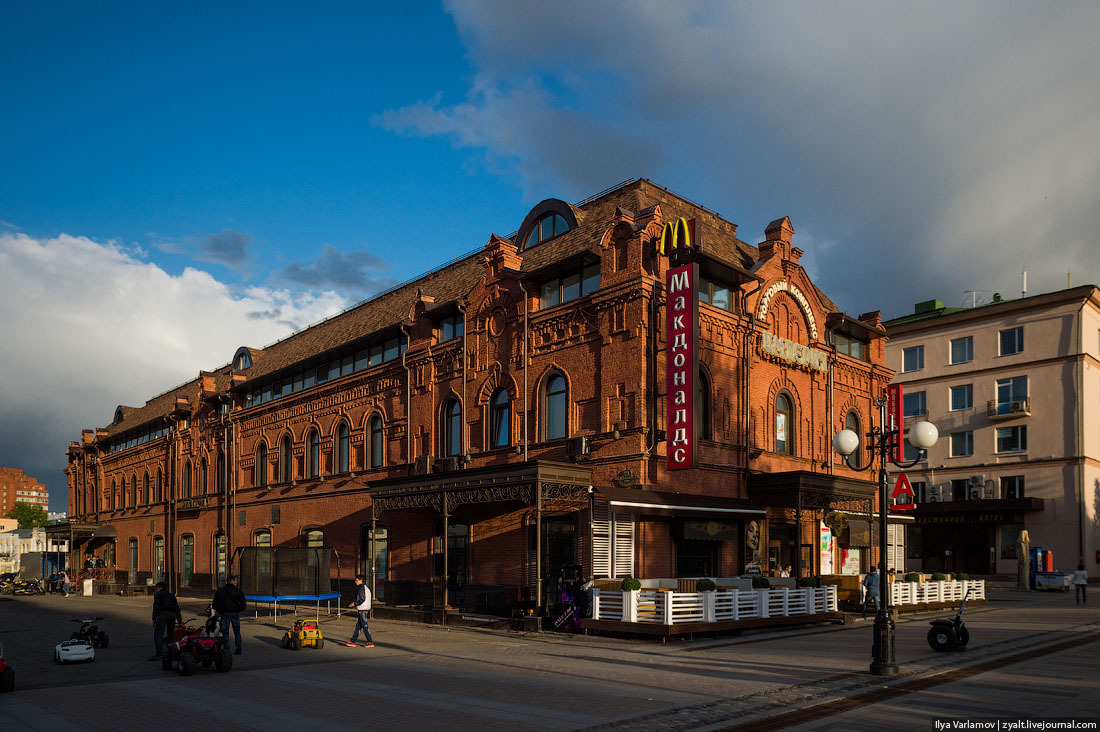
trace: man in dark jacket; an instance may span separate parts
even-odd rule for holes
[[[237,585],[237,576],[229,575],[226,579],[226,584],[216,591],[213,601],[213,608],[221,617],[220,631],[226,645],[228,645],[230,623],[232,626],[236,643],[235,655],[242,655],[242,643],[239,614],[246,608],[246,600],[244,595]]]
[[[154,627],[154,634],[155,654],[147,660],[160,660],[166,651],[165,641],[174,625],[182,623],[182,615],[177,601],[174,595],[168,591],[166,583],[162,581],[155,585],[156,592],[154,598],[152,616]]]

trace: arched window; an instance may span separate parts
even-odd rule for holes
[[[524,249],[529,248],[549,239],[562,234],[569,230],[569,226],[564,217],[557,213],[548,213],[532,225],[524,241]]]
[[[192,496],[192,464],[190,460],[186,460],[182,478],[182,497],[186,498]]]
[[[350,431],[347,423],[341,422],[338,427],[336,433],[336,473],[348,473],[350,469],[349,453]]]
[[[150,480],[147,471],[143,476],[141,498],[141,504],[147,504],[150,502]]]
[[[775,446],[776,452],[793,454],[795,438],[794,431],[794,417],[790,397],[781,392],[776,398],[775,405]]]
[[[489,444],[490,448],[506,447],[511,444],[510,426],[511,422],[511,403],[507,391],[503,389],[498,389],[493,394],[490,401],[490,427]]]
[[[369,437],[370,441],[369,446],[370,451],[369,462],[370,467],[381,467],[384,463],[384,443],[382,419],[377,415],[373,415],[369,422]]]
[[[303,530],[301,537],[302,546],[308,548],[319,548],[324,546],[324,530],[318,527],[310,527]]]
[[[862,438],[861,426],[858,414],[855,410],[851,410],[846,414],[845,421],[845,428],[854,432]]]
[[[137,479],[136,475],[132,475],[130,481],[129,486],[130,486],[127,492],[127,507],[133,507],[136,505],[137,487]]]
[[[266,486],[268,478],[267,471],[267,461],[268,455],[266,443],[261,440],[257,448],[255,472],[255,484],[258,486]]]
[[[441,441],[445,457],[457,456],[461,454],[463,449],[462,432],[462,411],[460,401],[456,398],[451,398],[445,404],[442,412]]]
[[[553,440],[568,437],[568,389],[565,377],[558,373],[554,373],[545,382],[543,398],[543,440]]]
[[[712,411],[713,395],[710,381],[705,371],[700,368],[698,373],[697,386],[700,432],[699,438],[707,440],[713,440],[713,420]]]
[[[265,529],[261,529],[254,532],[254,546],[261,547],[271,547],[271,532]]]
[[[292,437],[288,434],[282,437],[280,448],[280,457],[279,461],[280,469],[280,478],[281,482],[289,482],[293,479],[292,470]]]
[[[200,466],[199,481],[198,494],[204,494],[209,491],[208,470],[208,462],[205,456],[201,459]]]
[[[158,468],[156,476],[156,502],[161,502],[164,500],[163,489],[163,476],[161,470]]]
[[[217,457],[217,468],[216,466],[217,475],[216,479],[217,483],[217,489],[218,493],[226,493],[226,470],[225,453],[219,450]]]
[[[320,473],[320,446],[319,435],[315,429],[311,429],[308,434],[307,439],[307,446],[308,464],[307,466],[308,476],[312,478],[318,477]]]
[[[116,483],[112,478],[110,485],[110,492],[107,497],[107,506],[108,510],[113,510],[115,507],[115,496],[117,488]]]

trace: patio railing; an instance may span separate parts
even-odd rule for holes
[[[835,587],[828,586],[820,588],[781,588],[753,590],[721,589],[709,592],[684,592],[645,590],[631,591],[592,591],[592,619],[599,620],[677,625],[692,623],[708,623],[800,615],[810,615],[837,611],[837,593]]]
[[[944,581],[914,582],[895,581],[890,584],[890,605],[908,605],[938,602],[960,602],[969,589],[968,600],[985,599],[985,580],[946,580]]]

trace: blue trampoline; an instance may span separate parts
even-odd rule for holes
[[[277,622],[278,602],[316,602],[316,614],[319,616],[319,605],[321,601],[326,601],[326,611],[331,613],[331,606],[327,604],[333,600],[337,600],[337,614],[339,615],[340,608],[339,603],[340,594],[335,592],[317,595],[245,595],[246,599],[251,602],[269,602],[273,604],[273,608],[274,622]]]
[[[333,591],[332,568],[334,558],[339,582],[339,556],[332,547],[241,547],[236,550],[234,558],[238,566],[239,584],[247,600],[254,603],[272,603],[275,622],[277,622],[279,603],[313,602],[319,615],[321,601],[326,602],[327,612],[331,613],[331,600],[337,600],[337,614],[340,610],[339,592]]]

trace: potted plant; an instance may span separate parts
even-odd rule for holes
[[[904,577],[904,581],[910,583],[918,583],[921,581],[921,577],[920,573],[913,572],[907,573]]]
[[[622,591],[637,591],[641,589],[641,584],[639,580],[635,578],[629,577],[622,580],[621,587]]]
[[[769,579],[766,577],[757,576],[752,578],[752,585],[753,589],[770,589],[771,585]]]
[[[803,577],[798,580],[798,586],[805,588],[816,588],[820,586],[819,577]]]
[[[704,578],[696,581],[696,592],[700,593],[705,592],[716,591],[716,585],[714,581],[710,579]]]
[[[931,581],[936,582],[941,582],[946,580],[947,578],[945,574],[941,572],[936,572],[931,575]]]

